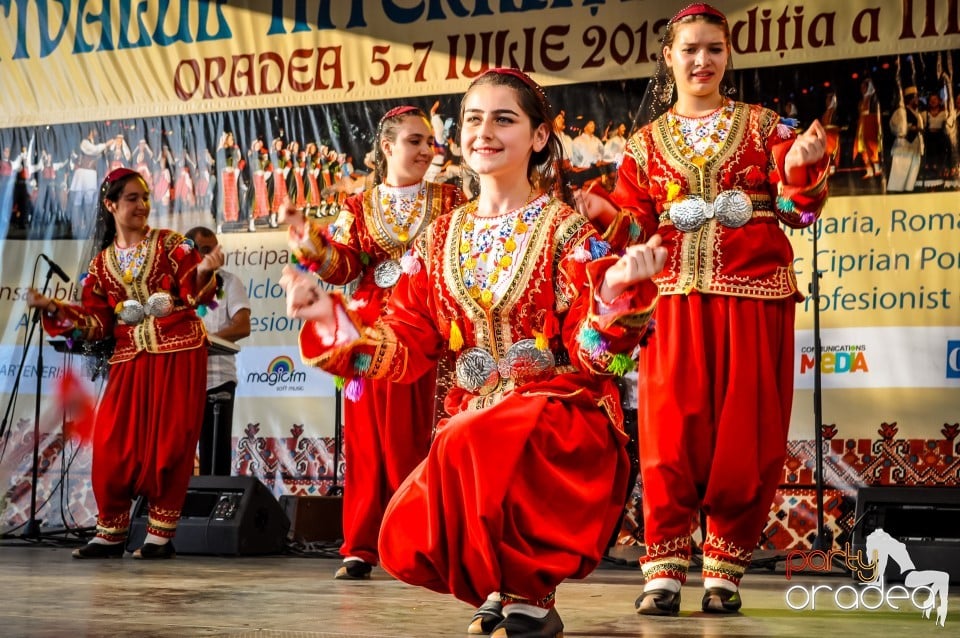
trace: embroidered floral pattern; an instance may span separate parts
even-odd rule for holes
[[[514,257],[518,247],[526,242],[534,221],[540,214],[548,199],[545,193],[521,208],[496,217],[484,218],[468,215],[462,228],[459,249],[459,262],[464,284],[470,296],[484,307],[490,307],[494,302],[495,294],[494,290],[500,282],[509,280],[514,270]]]

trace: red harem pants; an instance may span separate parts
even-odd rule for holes
[[[436,393],[436,371],[432,370],[411,384],[402,384],[379,380],[364,380],[364,390],[358,401],[344,401],[344,455],[345,463],[343,513],[344,542],[340,549],[341,555],[358,557],[370,564],[378,564],[377,543],[384,512],[391,497],[406,477],[426,456],[430,446],[435,417]]]
[[[598,404],[598,395],[581,385],[584,376],[568,375],[543,384],[544,392],[525,385],[523,393],[514,392],[487,409],[462,412],[441,423],[427,458],[408,477],[388,505],[380,538],[380,556],[384,569],[404,582],[451,595],[478,607],[494,590],[540,601],[567,578],[583,578],[593,570],[605,552],[613,530],[623,511],[630,465],[625,447],[627,438]],[[607,396],[617,396],[612,386]]]
[[[150,504],[148,532],[169,537],[173,536],[194,467],[196,450],[203,419],[208,354],[205,346],[191,350],[160,354],[140,353],[134,359],[111,366],[107,386],[98,409],[93,437],[92,484],[98,507],[98,534],[115,541],[126,535],[132,498],[144,495]]]
[[[689,562],[691,522],[702,508],[707,518],[704,547],[704,576],[722,577],[738,583],[768,518],[771,504],[782,474],[793,394],[794,327],[795,301],[791,298],[778,301],[696,294],[662,296],[655,311],[657,331],[640,356],[639,395],[639,443],[647,556],[643,560],[644,578],[669,577],[684,580]]]

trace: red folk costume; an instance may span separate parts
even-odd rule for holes
[[[792,265],[793,250],[778,222],[797,228],[814,223],[826,199],[826,159],[808,170],[809,186],[792,187],[782,183],[784,159],[795,138],[795,132],[780,122],[776,113],[758,106],[730,101],[706,118],[682,118],[669,111],[629,139],[613,198],[623,209],[615,224],[622,239],[627,227],[640,225],[640,239],[659,232],[669,253],[664,270],[654,278],[663,296],[655,314],[657,334],[640,356],[639,435],[647,556],[642,560],[645,579],[664,577],[684,581],[689,564],[691,523],[700,508],[708,516],[704,545],[703,575],[739,583],[766,522],[783,465],[792,404],[795,304],[800,298]],[[695,149],[685,139],[706,140]]]
[[[215,276],[201,289],[195,273],[202,257],[182,235],[168,230],[152,229],[132,251],[119,251],[114,244],[95,256],[83,281],[80,305],[60,304],[59,319],[43,316],[43,328],[52,335],[71,335],[87,340],[101,340],[111,336],[116,340],[107,386],[98,409],[93,437],[93,489],[98,506],[97,535],[118,542],[127,536],[132,496],[143,495],[149,500],[147,532],[162,537],[173,538],[194,464],[195,452],[203,417],[207,350],[206,332],[195,308],[213,300],[216,289]]]
[[[609,370],[627,369],[656,299],[656,286],[649,280],[623,294],[614,309],[600,315],[596,294],[605,271],[617,258],[603,256],[606,247],[588,221],[560,201],[542,196],[521,209],[495,218],[476,218],[474,201],[435,221],[417,241],[416,262],[405,270],[380,321],[372,324],[337,297],[338,331],[358,336],[326,341],[316,322],[305,322],[300,340],[303,360],[339,375],[363,374],[366,378],[406,383],[431,370],[448,350],[457,355],[457,385],[446,396],[447,419],[440,422],[427,458],[406,479],[388,505],[378,547],[384,569],[403,581],[453,595],[478,607],[493,592],[549,607],[558,582],[588,574],[600,560],[623,507],[630,467],[617,392]]]
[[[437,369],[431,367],[407,384],[380,379],[365,382],[361,398],[358,381],[346,387],[348,401],[344,403],[345,485],[343,508],[344,542],[339,552],[346,557],[357,557],[370,564],[378,564],[377,539],[387,502],[406,476],[427,455],[435,419]],[[394,278],[400,274],[399,261],[415,236],[433,220],[462,203],[462,193],[454,186],[421,182],[410,187],[393,188],[381,185],[348,198],[337,219],[323,236],[319,227],[311,224],[307,238],[295,253],[297,261],[325,281],[337,285],[359,281],[350,303],[366,324],[373,324],[386,307],[392,291]]]

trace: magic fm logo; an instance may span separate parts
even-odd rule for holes
[[[274,358],[268,365],[265,371],[259,372],[254,371],[247,373],[246,383],[255,383],[266,384],[279,390],[288,389],[288,385],[295,384],[302,386],[306,381],[307,377],[305,372],[295,370],[293,359],[285,354]]]
[[[841,374],[846,373],[869,372],[869,366],[866,354],[867,346],[860,344],[821,346],[820,363],[820,373],[825,374]],[[816,365],[814,346],[805,346],[801,348],[800,365],[800,374],[814,369]]]
[[[843,566],[858,582],[859,586],[847,585],[836,587],[828,585],[793,585],[785,592],[786,605],[796,611],[815,610],[826,602],[843,611],[891,609],[898,612],[902,607],[912,606],[927,620],[935,610],[934,623],[944,628],[948,609],[949,573],[942,571],[917,569],[904,543],[878,527],[866,537],[866,552],[853,550],[848,542],[843,549],[821,550],[797,550],[789,552],[786,558],[786,578],[789,582],[795,573],[831,573],[835,565]],[[885,576],[889,564],[898,567],[904,584],[886,586]]]

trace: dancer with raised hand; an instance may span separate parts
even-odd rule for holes
[[[401,106],[388,111],[380,120],[377,131],[374,186],[346,199],[337,219],[326,229],[314,220],[308,221],[302,210],[291,210],[286,214],[294,257],[298,265],[323,281],[335,285],[357,284],[349,303],[365,323],[372,324],[385,309],[404,266],[414,258],[408,254],[412,244],[434,219],[448,212],[464,200],[457,187],[423,181],[433,156],[432,131],[426,114],[414,106]],[[411,470],[427,455],[436,418],[437,370],[434,366],[406,384],[386,379],[352,380],[345,387],[344,421],[345,461],[343,512],[344,542],[339,551],[345,560],[334,576],[339,579],[366,579],[378,561],[377,541],[384,510],[393,493]]]
[[[659,66],[642,103],[647,123],[628,141],[612,203],[587,193],[587,213],[607,224],[610,241],[641,241],[658,232],[669,255],[664,271],[655,277],[662,297],[656,311],[657,335],[640,355],[638,412],[646,555],[641,561],[646,585],[635,606],[640,614],[671,615],[680,611],[680,591],[689,569],[691,524],[701,510],[706,516],[703,549],[704,592],[700,606],[704,612],[733,613],[741,608],[739,584],[764,527],[782,473],[793,398],[794,323],[798,293],[791,244],[778,223],[799,229],[815,222],[827,198],[826,132],[817,121],[799,136],[771,110],[727,98],[724,76],[729,71],[731,42],[726,16],[708,4],[694,3],[676,14],[666,27]]]
[[[554,606],[556,587],[567,578],[585,577],[599,563],[624,506],[630,466],[614,374],[628,371],[658,294],[650,278],[662,268],[666,255],[657,238],[628,248],[622,258],[611,254],[590,222],[555,194],[565,191],[558,173],[561,143],[551,125],[555,116],[540,86],[516,69],[493,69],[476,78],[463,97],[460,116],[461,146],[465,163],[479,175],[480,197],[437,220],[421,235],[381,319],[370,324],[341,297],[325,293],[310,276],[289,267],[284,274],[289,314],[306,320],[300,338],[303,359],[333,373],[403,381],[417,378],[449,352],[456,356],[456,384],[445,397],[450,417],[441,421],[428,455],[399,488],[387,508],[379,544],[383,568],[401,580],[455,596],[479,608],[469,631],[503,637],[562,636],[563,624]]]
[[[96,253],[82,281],[80,304],[63,304],[30,289],[27,304],[43,311],[42,324],[47,333],[91,341],[115,339],[107,384],[96,415],[93,435],[92,486],[99,510],[96,536],[88,544],[73,551],[74,558],[87,559],[122,557],[129,528],[132,497],[145,496],[149,505],[145,543],[133,553],[140,559],[168,559],[176,555],[172,545],[193,467],[204,411],[208,338],[196,308],[213,303],[217,287],[216,271],[225,261],[219,247],[202,257],[191,242],[175,231],[149,228],[150,193],[142,176],[135,170],[120,168],[109,173],[103,181],[92,246]]]

